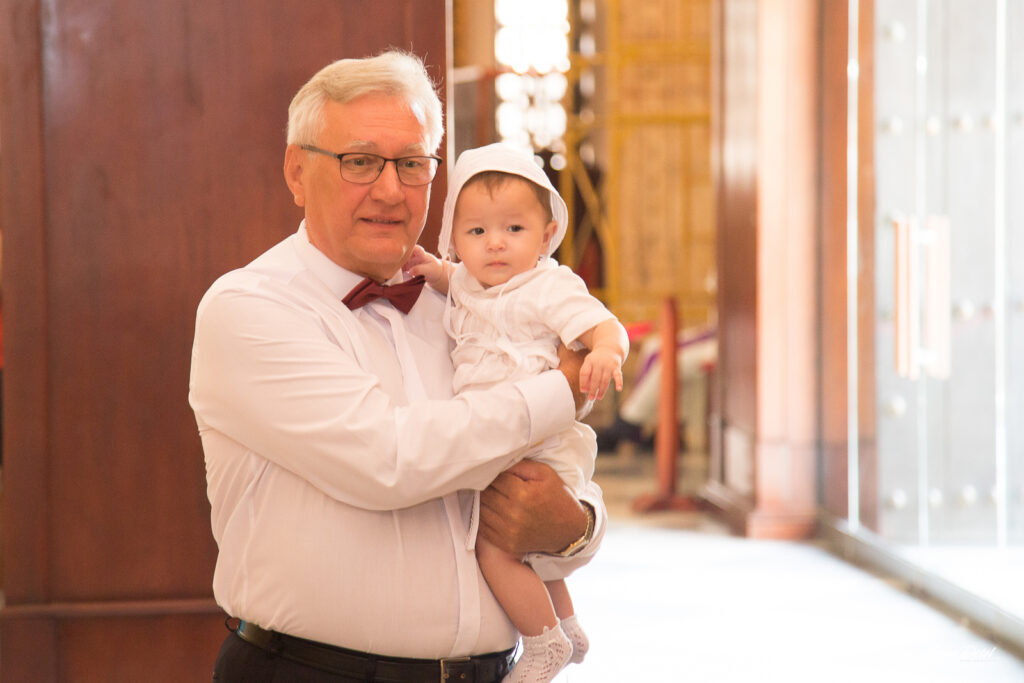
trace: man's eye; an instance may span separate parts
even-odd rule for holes
[[[355,156],[346,156],[344,159],[344,163],[351,168],[359,169],[369,167],[373,165],[373,157],[362,155]]]
[[[404,168],[412,170],[420,170],[426,165],[423,159],[419,157],[408,157],[400,160]]]

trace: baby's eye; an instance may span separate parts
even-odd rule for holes
[[[470,228],[467,232],[471,235],[481,235],[485,232],[484,231],[481,227],[473,227],[475,228]]]
[[[513,224],[508,227],[509,232],[518,232],[524,230],[523,226],[517,224]]]

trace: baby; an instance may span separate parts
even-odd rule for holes
[[[452,355],[455,366],[454,391],[459,392],[541,372],[558,365],[558,344],[589,349],[580,372],[580,388],[591,400],[602,398],[610,381],[622,389],[621,367],[629,347],[625,330],[605,306],[589,294],[583,281],[566,266],[560,266],[550,257],[565,235],[568,217],[567,206],[530,155],[501,143],[463,152],[450,175],[439,242],[442,261],[418,247],[405,267],[412,275],[424,275],[431,286],[449,295],[444,324],[455,343]],[[550,681],[568,662],[581,662],[589,643],[578,623],[564,579],[566,572],[545,556],[518,557],[510,555],[479,538],[476,545],[477,559],[488,585],[523,638],[523,654],[505,681],[536,683]],[[573,491],[580,492],[593,474],[597,440],[591,428],[577,421],[572,429],[525,452],[524,456],[551,465]]]

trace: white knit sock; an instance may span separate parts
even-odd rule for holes
[[[549,683],[569,661],[572,655],[572,644],[559,627],[551,628],[545,627],[543,633],[537,636],[523,636],[523,653],[509,674],[504,678],[502,683]]]
[[[572,656],[570,660],[571,663],[581,663],[589,649],[589,641],[575,614],[561,620],[560,625],[563,632],[570,641],[573,647]]]

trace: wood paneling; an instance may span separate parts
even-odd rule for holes
[[[878,532],[879,505],[877,439],[876,323],[877,319],[875,283],[876,256],[875,211],[875,132],[874,75],[875,23],[874,0],[859,0],[858,33],[859,40],[858,51],[859,70],[857,115],[858,123],[858,160],[856,172],[858,176],[858,311],[858,418],[859,480],[861,523]]]
[[[47,589],[48,501],[42,483],[46,481],[48,466],[45,456],[48,439],[48,379],[46,333],[48,313],[45,262],[45,183],[43,163],[42,56],[38,0],[7,1],[0,17],[0,49],[4,50],[1,62],[0,97],[0,227],[4,232],[3,296],[4,300],[4,375],[3,390],[4,430],[4,586],[6,600],[44,600]],[[8,640],[0,633],[0,645]]]
[[[718,194],[718,278],[720,339],[718,376],[721,386],[730,388],[722,397],[722,408],[732,425],[752,434],[756,428],[756,375],[755,366],[757,310],[756,257],[758,245],[757,218],[757,78],[756,0],[721,0],[720,7],[721,22],[719,37],[722,48],[719,70],[721,99],[715,116],[719,119],[718,141],[721,157],[716,185]]]
[[[721,0],[717,4],[717,178],[719,217],[720,364],[715,392],[719,406],[708,496],[734,525],[749,535],[790,536],[811,533],[817,505],[845,517],[847,504],[847,250],[847,5],[779,0]],[[877,508],[874,405],[873,278],[874,258],[872,49],[873,2],[860,2],[858,109],[858,371],[861,522],[873,527]],[[820,443],[820,493],[816,464]]]
[[[720,361],[718,376],[717,453],[713,454],[712,478],[704,494],[745,534],[766,537],[802,537],[813,532],[816,511],[817,389],[818,120],[819,7],[812,0],[720,0],[717,9],[718,60],[717,143],[720,147],[716,180],[718,196]]]
[[[822,387],[821,391],[822,507],[832,514],[845,518],[848,512],[848,428],[847,301],[847,221],[848,7],[827,3],[823,5],[822,91],[821,196],[821,341]],[[874,17],[872,0],[862,0],[859,4],[858,88],[857,95],[858,139],[858,293],[858,418],[861,522],[870,528],[877,527],[877,461],[875,447],[876,425],[874,247],[874,168],[873,40]]]
[[[195,306],[216,276],[244,264],[294,230],[301,217],[282,179],[286,109],[292,95],[313,72],[336,58],[375,53],[393,45],[423,55],[442,92],[446,68],[446,3],[440,0],[261,2],[177,2],[0,0],[1,97],[0,112],[0,197],[5,246],[4,517],[5,597],[0,663],[3,680],[194,680],[206,677],[224,631],[212,601],[193,615],[103,613],[69,616],[51,606],[112,603],[193,605],[209,596],[216,549],[211,537],[201,448],[186,395]],[[424,242],[434,246],[445,187],[438,182]],[[54,662],[52,672],[23,679],[28,661]],[[135,663],[152,667],[142,678]]]
[[[146,618],[67,619],[59,622],[61,648],[57,680],[68,683],[107,683],[113,681],[131,682],[160,680],[193,681],[207,681],[212,678],[215,655],[227,632],[222,619],[199,616],[171,615]]]
[[[845,516],[847,508],[847,346],[847,323],[846,316],[847,294],[846,238],[847,226],[847,165],[848,7],[837,3],[823,5],[823,28],[832,39],[824,41],[822,52],[822,133],[821,156],[822,179],[821,302],[822,404],[821,408],[822,472],[822,507],[833,514]]]

